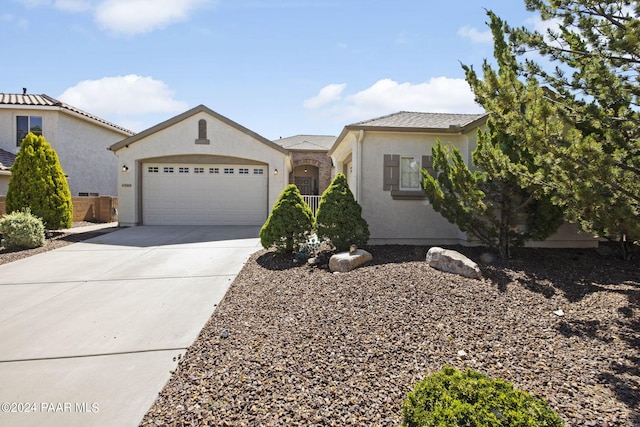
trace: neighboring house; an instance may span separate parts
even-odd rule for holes
[[[457,148],[467,163],[471,165],[471,154],[476,149],[477,130],[485,128],[488,115],[484,114],[459,114],[400,112],[386,116],[349,125],[345,127],[328,153],[331,157],[337,173],[344,173],[356,199],[362,207],[362,215],[369,225],[370,233],[370,244],[415,244],[419,245],[442,244],[471,244],[470,239],[431,207],[421,188],[421,169],[432,170],[432,148],[438,139],[444,144]],[[578,234],[575,227],[565,223],[558,233],[537,246],[554,246],[577,247],[597,246],[597,242],[589,236]]]
[[[288,181],[293,167],[289,151],[206,107],[200,105],[109,147],[117,155],[119,195],[119,222],[121,226],[193,224],[210,225],[262,225]]]
[[[115,196],[117,192],[117,159],[107,148],[114,143],[132,135],[133,132],[48,96],[27,94],[25,89],[24,94],[8,94],[0,93],[0,149],[13,156],[19,151],[20,144],[25,135],[30,132],[43,135],[57,153],[63,170],[67,177],[72,196]],[[0,160],[5,168],[0,168],[0,194],[6,194],[6,187],[8,183],[7,168],[12,165]]]
[[[17,155],[2,149],[0,149],[0,195],[5,195],[8,189],[9,180],[11,175],[10,169],[14,162]]]

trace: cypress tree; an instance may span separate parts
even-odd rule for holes
[[[44,137],[29,133],[22,141],[21,146],[11,170],[12,174],[10,178],[6,199],[6,211],[9,213],[29,208],[32,214],[40,218],[46,229],[53,230],[72,227],[73,208],[71,195],[66,178],[55,151]]]

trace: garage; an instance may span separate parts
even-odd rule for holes
[[[149,163],[144,163],[142,169],[142,202],[143,224],[148,225],[261,225],[265,222],[268,212],[267,188],[268,184],[265,166],[234,164]]]
[[[118,158],[118,222],[121,227],[144,225],[228,225],[261,226],[288,182],[292,167],[290,151],[203,105],[202,104],[108,147]]]

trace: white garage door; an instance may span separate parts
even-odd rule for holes
[[[267,180],[266,167],[251,165],[144,163],[143,168],[142,190],[143,196],[143,223],[147,225],[263,225],[267,216]]]

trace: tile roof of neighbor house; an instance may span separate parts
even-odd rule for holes
[[[296,135],[290,137],[282,138],[272,141],[276,144],[288,150],[299,151],[327,151],[332,147],[336,140],[336,136],[322,135]]]
[[[39,95],[31,94],[12,94],[0,93],[0,106],[4,105],[19,106],[27,106],[50,107],[53,109],[63,109],[85,117],[89,119],[118,130],[123,133],[134,136],[135,132],[134,132],[93,115],[70,105],[64,103],[56,99],[44,94]]]
[[[10,168],[13,164],[15,160],[16,156],[16,155],[12,153],[2,149],[0,149],[0,170],[6,170]]]
[[[374,127],[397,128],[411,128],[440,129],[463,128],[475,122],[480,119],[487,117],[487,113],[474,114],[430,113],[401,111],[396,113],[352,124],[346,127]]]

